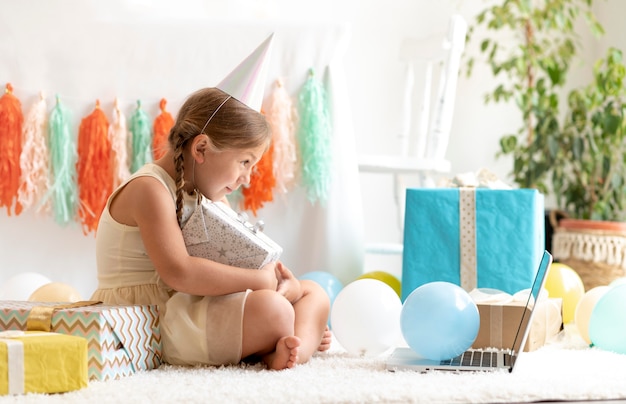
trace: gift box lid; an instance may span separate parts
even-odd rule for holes
[[[251,268],[259,268],[268,263],[278,260],[283,251],[281,247],[264,233],[259,221],[254,225],[248,222],[246,217],[240,215],[224,203],[216,202],[203,198],[202,203],[197,206],[195,210],[182,227],[182,232],[189,255],[202,257],[233,266]]]

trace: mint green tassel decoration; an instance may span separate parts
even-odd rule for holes
[[[54,219],[59,225],[65,225],[74,220],[77,211],[78,201],[76,178],[76,163],[77,155],[75,143],[70,132],[68,111],[61,103],[58,95],[56,95],[56,104],[51,113],[48,121],[49,133],[49,142],[51,186],[47,197],[51,197]]]
[[[132,145],[131,174],[135,172],[145,164],[152,161],[152,155],[151,144],[152,140],[151,129],[151,124],[148,115],[141,107],[141,101],[137,100],[137,107],[130,120],[130,130]]]
[[[310,69],[308,78],[300,92],[298,101],[299,123],[297,134],[300,152],[301,163],[301,176],[303,185],[307,190],[307,195],[310,202],[314,203],[319,200],[323,203],[327,200],[330,187],[331,173],[331,124],[326,93],[322,83],[315,79],[313,69]]]

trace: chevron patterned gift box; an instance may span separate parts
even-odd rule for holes
[[[90,380],[105,380],[118,378],[130,375],[140,370],[154,369],[161,364],[161,354],[162,350],[157,306],[140,305],[128,306],[105,305],[95,302],[58,303],[19,301],[0,301],[0,331],[9,330],[47,331],[83,337],[88,340],[88,374]]]

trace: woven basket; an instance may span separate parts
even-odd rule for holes
[[[597,286],[607,285],[616,279],[626,276],[626,223],[619,222],[584,220],[564,218],[557,221],[556,216],[550,211],[550,220],[554,229],[552,240],[552,254],[556,261],[568,266],[576,271],[580,277],[587,291]]]

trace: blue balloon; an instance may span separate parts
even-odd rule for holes
[[[331,306],[339,292],[343,289],[343,285],[338,279],[338,278],[328,272],[322,271],[312,271],[304,274],[299,277],[300,280],[310,280],[314,281],[320,285],[324,289],[328,295],[330,300]]]
[[[419,287],[409,294],[404,303],[401,314],[401,329],[403,337],[411,349],[424,358],[434,360],[446,360],[456,357],[471,347],[478,334],[480,323],[478,308],[469,294],[459,286],[448,282],[430,282]]]
[[[601,349],[622,354],[626,354],[626,284],[622,284],[612,287],[598,300],[592,311],[589,321],[589,337],[593,345]]]
[[[621,285],[626,284],[626,277],[622,277],[614,280],[609,284],[610,287],[617,286]]]

